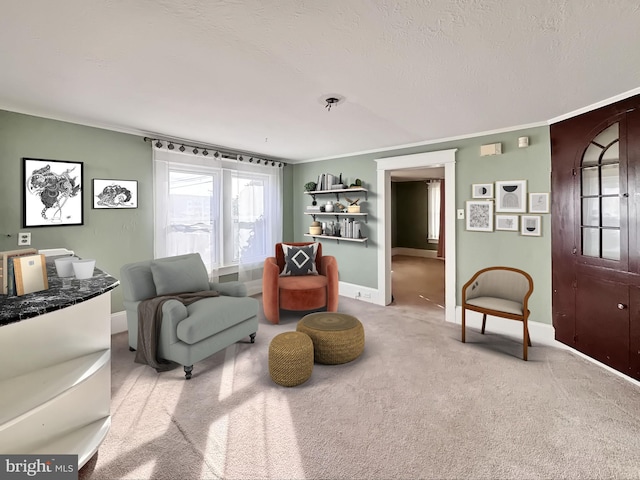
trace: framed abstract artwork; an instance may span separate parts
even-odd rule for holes
[[[470,231],[493,232],[493,201],[466,201],[466,230]]]
[[[138,182],[133,180],[97,179],[93,179],[93,209],[129,209],[138,207]]]
[[[525,213],[527,208],[526,199],[526,180],[517,180],[513,181],[495,181],[496,191],[496,212],[505,213]]]
[[[497,214],[495,221],[495,230],[506,231],[519,231],[519,215],[509,215]]]
[[[529,193],[529,213],[550,213],[549,193]]]
[[[538,215],[522,215],[521,218],[521,235],[528,236],[541,236],[541,221],[542,217]]]
[[[488,184],[472,184],[472,198],[477,199],[493,199],[493,183]]]
[[[23,190],[23,227],[68,226],[83,225],[83,162],[78,162],[23,158],[22,184]]]

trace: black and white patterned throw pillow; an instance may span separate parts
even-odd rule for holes
[[[283,244],[282,245],[285,261],[285,266],[281,276],[291,276],[314,275],[318,275],[316,267],[316,256],[318,248],[318,243],[313,243],[306,246],[294,246]]]

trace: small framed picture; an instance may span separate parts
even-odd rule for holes
[[[472,231],[491,232],[493,231],[493,201],[485,200],[487,201],[466,201],[466,230]]]
[[[529,193],[529,213],[550,213],[549,193]]]
[[[50,160],[29,158],[23,158],[23,175],[22,179],[23,197],[23,227],[68,226],[83,225],[83,162]]]
[[[495,181],[496,191],[496,212],[507,213],[525,213],[527,208],[526,201],[526,180],[517,180],[513,181]]]
[[[495,230],[508,231],[519,231],[519,219],[518,215],[507,215],[497,214],[495,221]]]
[[[138,207],[138,192],[137,181],[129,180],[101,179],[93,179],[93,209],[125,209]]]
[[[489,183],[490,184],[472,184],[472,198],[481,199],[493,199],[493,184]]]
[[[541,236],[541,221],[542,217],[538,215],[522,215],[521,218],[521,235],[528,236]]]

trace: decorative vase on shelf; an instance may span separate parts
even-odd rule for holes
[[[334,208],[334,205],[332,201],[328,201],[326,205],[325,206],[325,212],[333,212]]]

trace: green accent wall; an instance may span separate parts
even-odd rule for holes
[[[40,249],[64,247],[73,250],[79,257],[96,259],[97,267],[118,278],[120,267],[125,263],[153,258],[153,229],[152,156],[150,144],[144,142],[142,137],[0,110],[0,163],[2,173],[0,177],[0,251],[17,249],[17,232],[27,231],[32,233],[31,248]],[[83,162],[83,177],[84,226],[73,226],[22,228],[22,157],[52,160]],[[138,209],[92,210],[92,178],[138,180]],[[112,312],[123,311],[121,287],[112,291]]]
[[[32,232],[32,247],[38,249],[64,247],[74,250],[81,257],[96,258],[98,267],[117,277],[122,264],[153,258],[152,154],[151,145],[138,136],[0,110],[0,250],[17,249],[17,233],[24,230]],[[367,200],[361,197],[362,210],[370,213],[364,227],[369,240],[367,244],[323,240],[324,253],[338,257],[341,281],[377,289],[377,242],[378,228],[376,159],[456,148],[456,208],[464,209],[466,201],[471,199],[471,184],[490,183],[499,180],[526,180],[529,192],[550,192],[550,143],[548,126],[528,129],[384,152],[350,156],[322,161],[288,165],[284,168],[283,237],[284,241],[309,241],[305,235],[313,218],[304,214],[306,205],[311,204],[311,197],[304,194],[304,183],[316,180],[321,173],[341,174],[348,184],[360,178],[369,190]],[[524,237],[515,232],[467,232],[464,220],[456,220],[457,297],[464,282],[478,269],[491,265],[508,265],[527,270],[534,278],[535,288],[531,301],[532,320],[551,324],[551,246],[550,213],[543,216],[542,237]],[[84,162],[84,226],[22,228],[22,157]],[[93,178],[138,180],[139,208],[125,210],[92,210],[91,183]],[[502,142],[503,155],[480,157],[480,145]],[[402,201],[393,188],[393,224],[397,229]],[[121,289],[116,288],[112,297],[112,312],[123,311]],[[530,146],[524,150],[517,147],[518,136],[530,136]],[[394,244],[406,233],[396,231]],[[335,200],[335,196],[325,196],[318,201]]]
[[[377,289],[377,202],[376,159],[456,148],[456,209],[464,209],[466,200],[471,200],[471,186],[475,183],[492,183],[498,180],[527,180],[527,192],[550,192],[551,159],[549,127],[538,127],[395,150],[382,153],[372,153],[294,165],[294,197],[293,240],[304,241],[303,233],[307,231],[310,220],[303,212],[307,200],[303,194],[303,184],[316,178],[319,173],[345,173],[350,180],[356,176],[363,179],[369,191],[369,201],[364,204],[370,214],[367,228],[370,238],[368,248],[363,245],[323,241],[323,248],[337,257],[341,281]],[[534,278],[534,292],[530,300],[531,320],[551,324],[551,245],[550,214],[542,214],[542,237],[525,237],[516,232],[471,232],[465,230],[465,220],[456,220],[456,296],[459,300],[462,285],[478,270],[490,265],[504,265],[524,269]],[[480,145],[502,142],[502,155],[480,157]],[[522,149],[517,147],[519,136],[529,136],[530,147]],[[399,216],[400,201],[393,191],[398,204],[392,211],[394,216]],[[396,244],[401,234],[396,232]],[[399,221],[396,217],[396,229]]]

